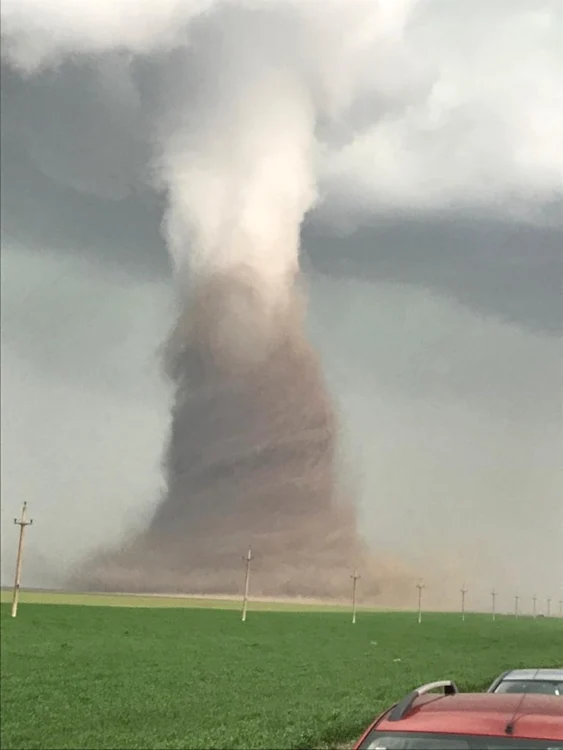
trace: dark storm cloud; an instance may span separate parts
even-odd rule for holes
[[[375,223],[360,219],[361,226],[341,234],[312,214],[303,233],[305,264],[328,275],[388,281],[418,285],[452,297],[478,311],[556,335],[563,329],[563,232],[555,227],[454,215],[450,212],[423,218],[404,217],[396,219],[382,217]],[[88,163],[69,161],[63,183],[40,171],[30,154],[29,142],[35,143],[41,153],[49,151],[49,126],[55,130],[60,111],[52,124],[53,106],[40,85],[36,84],[38,94],[26,91],[27,82],[4,70],[2,118],[2,234],[41,252],[46,243],[53,252],[82,253],[105,263],[116,264],[141,277],[169,276],[170,266],[160,228],[164,200],[132,179],[122,191],[130,193],[117,200],[74,189],[67,184],[87,176],[92,181],[90,163],[111,162],[111,155],[92,144],[84,157]],[[97,146],[107,141],[98,117],[94,122],[100,129]],[[77,131],[88,127],[88,120],[72,120]],[[64,92],[65,100],[73,101],[72,87]],[[18,111],[18,101],[22,98],[29,103]],[[65,143],[54,147],[65,156]],[[76,117],[73,110],[65,115],[65,121]],[[102,193],[106,184],[100,176]],[[84,90],[84,81],[75,85]]]
[[[563,16],[556,1],[473,3],[470,14],[462,1],[445,6],[432,0],[397,4],[332,1],[324,32],[311,4],[275,2],[260,5],[260,13],[241,15],[235,1],[217,11],[213,3],[143,4],[143,14],[126,24],[115,5],[100,3],[90,27],[77,18],[67,18],[56,2],[42,3],[37,15],[53,21],[52,34],[43,38],[40,21],[32,22],[33,0],[26,5],[6,4],[3,9],[5,43],[2,67],[3,232],[14,237],[26,234],[30,243],[40,245],[49,239],[60,250],[77,247],[140,274],[169,273],[163,243],[158,234],[166,197],[151,189],[157,176],[153,159],[156,117],[174,100],[190,101],[203,84],[196,74],[198,56],[209,42],[206,7],[238,35],[240,23],[268,37],[270,13],[277,29],[269,54],[284,58],[283,42],[295,43],[293,56],[298,58],[302,32],[316,51],[316,78],[304,59],[299,72],[322,100],[320,79],[336,99],[351,101],[333,119],[321,114],[318,131],[323,142],[320,170],[323,203],[308,217],[304,234],[305,253],[313,266],[332,275],[382,279],[423,286],[451,296],[481,312],[554,333],[561,331],[563,264],[563,172],[560,145],[563,123],[557,83],[562,71],[561,39]],[[328,28],[333,23],[351,33],[352,46],[335,54]],[[193,53],[185,53],[174,34],[190,18]],[[26,76],[10,65],[26,63],[28,74],[42,59],[59,61]],[[73,34],[81,54],[64,55],[73,49]]]

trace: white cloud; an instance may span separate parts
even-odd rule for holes
[[[341,147],[328,152],[322,172],[331,189],[353,211],[355,202],[362,211],[371,208],[380,211],[401,209],[434,210],[458,206],[531,218],[543,201],[563,200],[563,86],[563,5],[550,3],[460,2],[421,2],[411,24],[397,42],[402,55],[412,65],[390,70],[387,59],[380,59],[381,69],[374,70],[375,92],[392,99],[393,104]]]

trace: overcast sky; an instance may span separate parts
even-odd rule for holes
[[[386,41],[356,60],[354,97],[335,125],[319,124],[319,189],[322,201],[305,222],[302,259],[310,294],[309,324],[341,411],[348,481],[358,498],[364,532],[372,544],[402,558],[453,592],[466,580],[482,602],[496,585],[509,608],[514,594],[559,597],[563,581],[562,392],[563,272],[563,99],[558,81],[563,77],[563,5],[541,0],[421,2],[401,4],[404,15],[382,14]],[[95,27],[88,46],[85,29],[74,44],[89,53],[27,77],[21,63],[53,53],[29,19],[37,9],[28,1],[3,6],[3,36],[11,42],[2,64],[2,583],[12,576],[16,536],[11,520],[26,499],[36,523],[29,533],[24,583],[48,585],[90,548],[142,523],[162,488],[160,466],[168,423],[168,388],[160,369],[160,346],[173,320],[171,269],[160,226],[165,198],[150,186],[150,117],[159,86],[183,74],[177,61],[163,63],[139,34],[125,58]],[[53,47],[66,38],[50,0]],[[362,13],[368,5],[350,0],[350,12]],[[436,573],[446,565],[451,577]]]

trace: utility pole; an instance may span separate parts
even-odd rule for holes
[[[532,599],[533,605],[533,619],[536,619],[536,607],[537,597],[535,594]]]
[[[426,587],[420,578],[417,584],[418,594],[418,623],[420,624],[422,621],[422,590]]]
[[[243,601],[242,612],[242,622],[245,622],[246,620],[248,601],[249,590],[250,572],[250,565],[252,558],[251,546],[249,545],[247,553],[243,558],[245,561],[245,580]]]
[[[549,617],[551,616],[551,598],[547,598],[546,603],[546,616]]]
[[[494,622],[496,619],[496,599],[497,593],[493,587],[492,593],[491,591],[492,605],[492,618]]]
[[[461,609],[462,621],[465,621],[465,597],[468,590],[466,587],[465,583],[464,583],[461,589]]]
[[[17,615],[19,599],[23,551],[23,547],[25,528],[33,523],[32,519],[26,520],[27,503],[24,501],[22,508],[20,519],[14,518],[14,524],[20,526],[17,554],[15,575],[14,582],[13,597],[11,615],[14,619]]]
[[[563,599],[560,599],[558,603],[559,605],[559,617],[562,617],[563,615]]]
[[[514,598],[515,604],[515,609],[514,614],[515,612],[515,618],[518,618],[519,612],[519,597],[517,594]]]
[[[352,580],[352,623],[355,624],[356,622],[356,598],[357,580],[361,577],[355,568],[353,575],[351,576]]]

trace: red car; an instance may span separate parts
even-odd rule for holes
[[[555,695],[479,693],[459,693],[455,683],[448,681],[439,681],[419,687],[385,712],[374,721],[355,745],[355,750],[563,750],[563,698]],[[443,695],[430,694],[437,689],[443,689]]]

